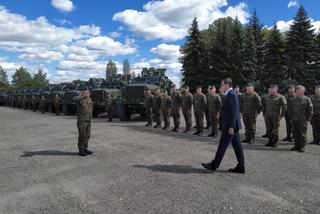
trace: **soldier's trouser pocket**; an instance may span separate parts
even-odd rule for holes
[[[91,132],[91,122],[79,122],[81,123],[77,123],[79,137],[78,135],[78,145],[79,149],[84,149],[88,147],[88,142],[90,138]]]

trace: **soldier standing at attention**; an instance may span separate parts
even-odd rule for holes
[[[108,114],[108,122],[112,122],[113,118],[113,114],[114,104],[113,94],[106,94],[106,110]]]
[[[165,90],[163,91],[163,95],[161,99],[161,107],[164,123],[164,127],[161,129],[166,130],[169,126],[170,128],[170,110],[171,102],[171,98],[168,94],[168,92],[169,91]]]
[[[36,112],[36,99],[34,95],[32,95],[31,100],[31,104],[33,112]]]
[[[60,115],[60,101],[61,99],[58,94],[56,94],[54,100],[54,104],[56,115]]]
[[[313,133],[313,141],[309,144],[315,144],[320,145],[320,85],[318,85],[315,90],[315,94],[311,96],[311,100],[313,104],[314,113],[313,116],[311,120],[312,129]]]
[[[145,112],[147,120],[147,122],[146,126],[148,127],[152,126],[152,114],[153,100],[153,96],[150,89],[148,89],[146,90],[145,99]]]
[[[215,138],[217,137],[219,121],[221,108],[222,108],[222,102],[220,97],[216,92],[216,87],[213,85],[211,85],[209,90],[209,94],[207,98],[207,105],[209,117],[209,120],[211,123],[212,132],[207,136]]]
[[[77,106],[78,117],[77,120],[78,134],[79,132],[78,142],[79,154],[80,156],[84,156],[92,154],[93,152],[88,149],[88,143],[90,138],[91,132],[91,123],[92,117],[93,105],[92,101],[90,97],[90,92],[88,88],[84,89],[86,90],[81,91],[80,96],[77,96],[73,98],[73,99]]]
[[[265,146],[270,147],[277,147],[277,145],[279,137],[279,130],[280,122],[281,118],[285,115],[287,108],[287,103],[285,97],[278,93],[278,86],[276,85],[272,85],[271,87],[271,91],[270,95],[267,96],[262,109],[265,116],[269,141],[268,142]]]
[[[155,115],[156,125],[155,124],[154,128],[160,128],[161,126],[161,114],[160,116],[161,110],[161,99],[160,90],[159,88],[155,90],[155,93],[153,99],[153,111]]]
[[[292,102],[291,104],[292,99],[296,97],[295,90],[295,86],[291,85],[292,86],[289,86],[288,92],[285,96],[285,97],[287,101],[287,105],[288,109],[285,116],[286,126],[286,131],[287,135],[286,138],[283,139],[283,141],[292,141],[292,124],[291,119],[289,115],[290,108],[292,107]]]
[[[26,96],[24,95],[22,99],[22,106],[25,111],[27,107],[26,103],[28,101],[26,100]]]
[[[40,99],[39,108],[41,112],[41,114],[44,114],[45,112],[45,103],[46,101],[44,96],[42,95]]]
[[[308,127],[308,123],[311,119],[313,114],[313,107],[312,102],[310,98],[304,95],[305,91],[305,87],[301,85],[297,85],[296,90],[297,96],[291,100],[292,104],[292,105],[289,109],[289,117],[291,118],[292,122],[292,127],[295,146],[290,150],[301,152],[304,152],[304,149],[307,141],[307,137],[306,136]]]
[[[254,91],[254,87],[253,84],[249,83],[246,88],[246,92],[241,95],[240,110],[245,126],[245,134],[246,138],[241,142],[251,144],[255,143],[256,123],[256,119],[260,112],[262,107],[260,98],[258,94]]]
[[[193,95],[190,93],[189,88],[187,85],[184,89],[184,92],[182,96],[182,112],[185,120],[186,126],[186,130],[185,128],[184,133],[188,133],[191,130],[192,126],[192,111],[193,99]]]
[[[193,102],[194,112],[196,123],[196,127],[197,131],[192,135],[196,135],[200,136],[203,134],[204,124],[204,116],[207,104],[206,96],[202,93],[202,87],[200,86],[198,86],[196,90],[196,94],[194,96]]]
[[[266,99],[266,98],[269,94],[270,96],[271,90],[270,86],[268,89],[268,93],[264,94],[261,98],[262,107],[265,103]],[[266,132],[265,134],[260,137],[264,138],[268,138],[268,135],[267,130],[266,128]],[[267,127],[266,119],[264,113],[263,114],[265,125],[265,127]]]
[[[205,114],[206,122],[206,127],[203,129],[209,129],[211,125],[211,121],[210,120],[211,118],[209,117],[208,106],[206,106]],[[208,97],[210,93],[211,88],[210,84],[207,89],[206,98],[208,101]]]
[[[170,131],[174,132],[178,132],[180,124],[180,118],[181,100],[181,96],[180,92],[178,92],[175,83],[172,87],[171,104],[171,115],[173,118],[174,124],[174,128]]]

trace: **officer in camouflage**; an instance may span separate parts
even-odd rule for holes
[[[154,91],[153,104],[153,111],[155,115],[156,126],[155,124],[154,128],[160,128],[161,126],[161,114],[160,116],[161,108],[161,99],[160,90],[159,88]]]
[[[292,107],[292,102],[291,102],[296,96],[295,90],[295,86],[294,85],[290,85],[292,86],[289,86],[288,92],[285,96],[285,97],[287,101],[287,105],[288,109],[285,116],[286,126],[286,131],[287,135],[286,138],[283,139],[283,141],[292,141],[292,124],[291,119],[289,115],[290,108]]]
[[[32,94],[31,100],[31,104],[33,112],[36,112],[36,105],[37,101],[36,103],[36,97],[33,95]]]
[[[314,113],[313,116],[311,120],[312,129],[313,133],[313,141],[309,144],[315,144],[320,145],[320,85],[318,85],[315,90],[315,94],[311,96],[311,100],[313,104]]]
[[[115,106],[113,94],[109,93],[108,95],[106,92],[106,109],[108,116],[108,122],[112,122],[113,118],[114,106]]]
[[[152,126],[152,114],[153,100],[153,96],[150,89],[147,89],[145,93],[145,114],[147,119],[147,123],[146,126],[148,127]]]
[[[240,111],[242,115],[243,121],[245,125],[245,139],[241,142],[251,144],[255,143],[256,125],[256,119],[260,112],[262,107],[260,98],[258,94],[254,91],[254,87],[253,84],[249,83],[246,87],[246,92],[241,95],[240,110]]]
[[[206,123],[206,127],[203,129],[209,129],[211,127],[211,123],[210,119],[211,119],[209,115],[208,106],[207,104],[205,112]],[[206,98],[208,101],[208,97],[210,93],[209,91],[211,90],[211,86],[209,85],[207,89]]]
[[[222,102],[220,97],[216,92],[216,88],[214,85],[210,85],[212,86],[209,86],[209,93],[207,97],[207,107],[209,116],[209,120],[211,123],[210,127],[211,125],[212,130],[208,137],[211,137],[216,138],[218,133],[218,128],[219,124],[220,114],[222,106]]]
[[[44,114],[46,109],[45,104],[46,100],[44,96],[42,95],[40,99],[39,105],[39,109],[41,112],[41,114]]]
[[[285,97],[278,93],[278,85],[271,85],[271,93],[265,99],[264,105],[262,107],[263,114],[265,115],[268,136],[269,140],[267,144],[264,146],[269,147],[277,147],[277,145],[279,137],[279,130],[280,122],[281,118],[285,115],[287,108],[287,103]]]
[[[184,133],[188,133],[191,130],[192,126],[192,111],[193,99],[193,95],[191,94],[188,86],[184,87],[184,92],[182,96],[182,112],[185,120],[186,126],[186,130],[185,128]]]
[[[78,132],[79,134],[78,141],[79,155],[82,156],[91,155],[93,152],[88,149],[88,143],[90,138],[91,132],[91,123],[92,117],[93,105],[92,101],[90,97],[90,92],[88,88],[84,89],[86,90],[81,91],[80,95],[73,98],[73,99],[77,106],[77,110],[78,114],[77,121]]]
[[[171,103],[171,111],[170,113],[173,118],[174,122],[174,128],[170,131],[174,132],[178,132],[180,125],[180,116],[181,102],[181,95],[179,91],[177,91],[177,88],[175,84],[172,86]]]
[[[57,93],[54,98],[54,106],[56,115],[60,115],[60,105],[61,99],[59,95]]]
[[[164,125],[165,126],[161,129],[166,130],[169,126],[170,128],[170,110],[171,102],[171,98],[168,94],[168,91],[166,90],[164,90],[163,93],[161,100],[161,109],[163,117]]]
[[[307,134],[308,123],[311,119],[313,114],[313,107],[312,102],[310,98],[304,95],[305,91],[305,87],[301,85],[297,85],[296,90],[297,96],[291,100],[291,102],[292,106],[288,109],[288,113],[290,118],[292,122],[292,128],[295,146],[290,150],[301,152],[304,152],[304,150],[307,140],[306,134]]]
[[[196,122],[196,127],[197,131],[192,135],[196,135],[200,136],[203,134],[204,124],[204,117],[205,111],[207,107],[207,101],[206,97],[202,92],[202,87],[200,86],[198,86],[196,90],[196,93],[193,98],[193,102],[194,114]]]
[[[270,95],[271,91],[271,89],[269,85],[268,91],[269,92],[261,96],[261,102],[262,106],[264,106],[266,99],[267,96]],[[268,130],[266,129],[266,133],[260,137],[264,138],[268,138],[268,136],[269,136],[267,132]],[[266,119],[264,113],[263,114],[265,125],[265,127],[267,127],[267,124]]]

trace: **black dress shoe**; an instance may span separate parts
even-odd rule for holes
[[[94,154],[93,153],[91,150],[87,149],[85,149],[85,153],[88,155]]]
[[[199,135],[200,133],[201,132],[197,131],[192,134],[194,135]]]
[[[236,173],[245,174],[245,168],[236,167],[232,169],[229,169],[230,172]]]
[[[204,168],[209,170],[212,171],[216,171],[216,167],[215,167],[210,163],[201,163],[201,164]]]

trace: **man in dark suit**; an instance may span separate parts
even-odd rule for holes
[[[222,132],[221,137],[216,155],[214,159],[209,163],[202,163],[203,167],[212,171],[215,171],[219,166],[230,143],[231,143],[235,152],[238,164],[235,168],[228,170],[231,172],[245,174],[244,158],[242,146],[241,144],[239,131],[241,128],[240,116],[239,107],[239,98],[237,94],[233,91],[232,84],[232,80],[226,77],[221,83],[221,87],[226,96],[223,103],[221,114],[221,126],[220,128]]]

